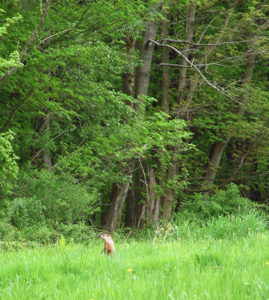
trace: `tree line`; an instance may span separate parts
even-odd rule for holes
[[[23,207],[37,217],[38,208],[48,218],[52,218],[54,223],[83,221],[91,225],[101,225],[113,232],[122,225],[139,229],[162,220],[169,221],[187,202],[196,205],[192,200],[198,195],[204,201],[233,182],[244,197],[260,203],[268,203],[269,122],[268,61],[268,18],[269,8],[265,1],[243,0],[157,1],[103,1],[6,0],[1,2],[0,47],[0,156],[0,194],[2,215],[12,207]]]

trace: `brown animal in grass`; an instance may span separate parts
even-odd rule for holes
[[[102,234],[101,237],[104,241],[104,247],[103,252],[107,254],[112,256],[115,252],[115,249],[113,240],[111,236],[112,235],[106,234]]]

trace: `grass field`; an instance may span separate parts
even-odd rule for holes
[[[269,234],[259,234],[236,240],[214,240],[204,239],[196,241],[183,240],[152,245],[152,242],[140,242],[130,241],[124,244],[119,241],[116,245],[116,254],[112,259],[100,253],[102,246],[102,240],[97,240],[88,246],[76,245],[54,246],[8,252],[2,251],[0,255],[0,299],[21,299],[88,299],[191,299],[229,299],[233,300],[246,299],[269,299]]]

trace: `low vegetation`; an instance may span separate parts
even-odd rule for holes
[[[0,299],[95,299],[226,299],[267,299],[269,295],[269,235],[266,227],[267,223],[264,217],[254,211],[242,215],[234,215],[193,222],[178,215],[174,222],[141,231],[135,231],[130,234],[118,233],[113,235],[116,246],[116,253],[112,258],[101,253],[103,243],[98,234],[91,231],[82,233],[86,226],[69,226],[69,235],[55,235],[55,242],[47,245],[40,244],[37,239],[33,241],[24,239],[13,241],[6,239],[1,241],[0,262]],[[77,237],[81,237],[80,244],[76,243]],[[1,226],[2,234],[5,227]],[[41,238],[42,227],[39,232]],[[7,232],[11,229],[6,227]]]
[[[102,244],[101,240],[92,240],[86,245],[69,244],[61,239],[57,245],[31,249],[22,249],[16,252],[2,251],[0,255],[0,299],[21,299],[139,299],[224,299],[228,300],[263,299],[269,299],[269,256],[268,252],[269,244],[269,237],[268,233],[255,232],[252,228],[245,228],[246,237],[237,239],[214,239],[210,237],[196,240],[188,239],[166,240],[160,239],[143,241],[137,241],[130,239],[125,242],[116,238],[116,255],[111,258],[101,254]]]

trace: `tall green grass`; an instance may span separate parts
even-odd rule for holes
[[[77,299],[82,300],[97,299],[159,299],[210,299],[241,300],[269,299],[269,235],[265,233],[258,233],[248,232],[245,238],[218,239],[206,238],[196,240],[184,239],[171,242],[158,240],[153,245],[152,240],[141,242],[129,240],[125,243],[121,242],[116,243],[116,255],[111,258],[101,254],[102,241],[97,240],[88,245],[71,245],[51,246],[25,250],[0,252],[0,299],[6,300],[27,299]]]

